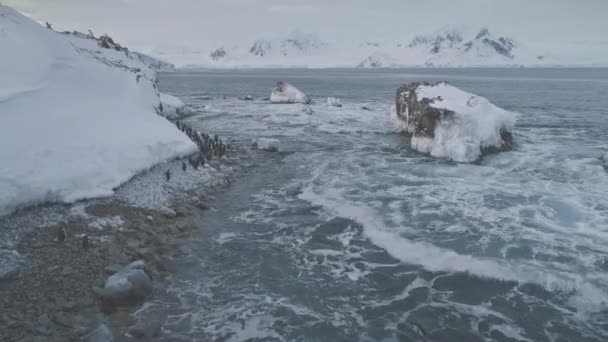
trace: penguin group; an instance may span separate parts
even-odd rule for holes
[[[206,162],[209,161],[215,157],[220,158],[226,155],[229,146],[225,143],[215,134],[212,138],[210,135],[196,131],[189,126],[177,120],[176,127],[186,134],[191,140],[197,144],[199,151],[198,155],[189,158],[189,165],[196,170],[200,167],[204,167]],[[181,169],[186,170],[186,165],[183,164]]]

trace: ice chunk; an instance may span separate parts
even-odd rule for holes
[[[510,149],[512,145],[512,131],[516,118],[515,114],[497,107],[484,98],[461,90],[444,82],[433,85],[414,83],[398,88],[393,118],[398,128],[404,130],[412,135],[411,147],[419,151],[437,157],[447,158],[460,162],[471,162],[477,160],[485,153]]]
[[[342,107],[342,106],[341,102],[339,98],[332,97],[328,97],[327,100],[327,104],[330,106],[338,107]]]
[[[280,141],[276,139],[266,138],[260,138],[254,141],[253,140],[252,145],[257,147],[260,150],[264,150],[268,151],[277,152],[279,151],[280,143]]]
[[[292,85],[288,83],[284,82],[278,82],[276,86],[272,91],[270,99],[271,103],[287,104],[294,103],[299,103],[310,104],[312,101],[301,91]]]

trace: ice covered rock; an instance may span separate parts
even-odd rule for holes
[[[341,102],[339,98],[332,97],[328,97],[327,100],[327,104],[330,106],[338,107],[342,107],[342,106]]]
[[[259,138],[259,139],[252,141],[252,145],[260,150],[264,150],[274,152],[279,152],[280,142],[278,139],[264,138]]]
[[[102,297],[110,302],[119,304],[136,302],[149,296],[152,292],[153,286],[151,281],[144,270],[144,262],[140,260],[141,261],[136,261],[128,265],[118,272],[110,276],[106,281],[102,293]]]
[[[278,82],[276,86],[272,91],[270,99],[271,103],[282,104],[300,103],[309,104],[312,102],[304,93],[292,85],[288,83],[284,82]]]
[[[24,262],[24,257],[15,250],[0,249],[0,281],[4,280],[8,280],[15,276]]]
[[[170,122],[157,114],[160,104],[155,73],[146,66],[139,57],[107,38],[97,40],[90,35],[62,34],[46,28],[6,6],[0,6],[0,216],[21,207],[47,201],[70,202],[80,199],[112,195],[116,187],[155,164],[195,152],[197,146]]]
[[[162,115],[169,118],[176,118],[181,116],[187,113],[186,106],[182,100],[174,96],[164,93],[160,93],[160,99],[162,106]]]
[[[397,90],[394,117],[396,125],[401,129],[412,135],[411,144],[414,149],[433,156],[447,158],[460,162],[471,162],[479,159],[485,153],[496,152],[511,149],[513,141],[511,132],[516,119],[515,114],[497,107],[484,98],[461,90],[444,82],[434,84],[422,83],[412,83],[401,87]]]

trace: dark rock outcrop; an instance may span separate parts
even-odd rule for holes
[[[210,54],[210,58],[214,61],[216,61],[216,62],[223,59],[227,56],[227,51],[223,48],[218,48]]]

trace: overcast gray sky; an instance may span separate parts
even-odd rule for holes
[[[317,33],[325,40],[332,41],[341,39],[386,41],[405,40],[413,33],[433,31],[446,25],[467,26],[471,28],[486,26],[497,34],[506,34],[523,41],[554,43],[566,42],[571,43],[600,42],[608,44],[608,25],[605,18],[608,13],[608,0],[380,0],[0,0],[36,19],[49,21],[58,29],[92,30],[97,33],[108,33],[133,48],[147,49],[164,45],[186,45],[196,47],[207,47],[249,42],[256,38],[272,37],[279,32],[296,29]]]

